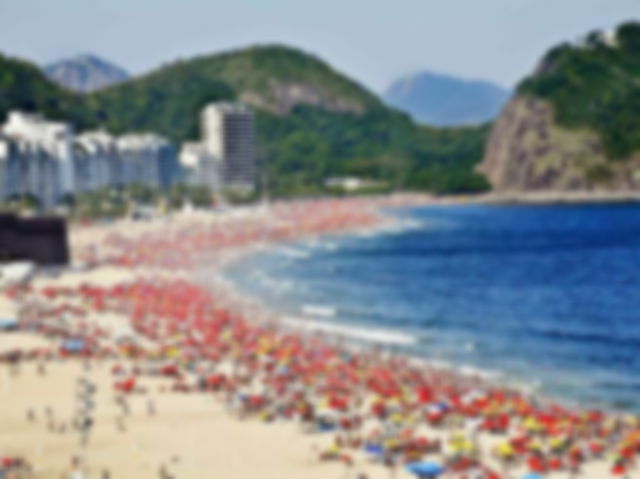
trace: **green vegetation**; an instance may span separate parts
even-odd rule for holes
[[[230,85],[238,92],[251,92],[259,94],[267,104],[274,99],[271,90],[275,84],[292,84],[312,86],[326,98],[339,98],[347,101],[357,108],[363,110],[370,107],[380,105],[379,99],[351,80],[335,71],[327,64],[315,56],[287,46],[270,45],[240,49],[216,55],[204,56],[175,64],[164,69],[164,73],[175,69],[188,69],[193,73],[197,72],[209,78],[216,78]]]
[[[226,84],[217,79],[209,77],[197,69],[192,69],[188,63],[180,63],[175,66],[148,75],[87,96],[85,101],[91,123],[105,126],[111,132],[120,134],[125,132],[148,131],[157,132],[177,142],[197,138],[199,134],[199,116],[202,106],[210,102],[225,100],[233,100],[235,96],[234,91]]]
[[[614,41],[607,41],[601,33],[594,32],[587,36],[582,45],[561,45],[551,50],[543,60],[538,72],[521,82],[518,93],[531,95],[548,100],[553,104],[557,122],[562,126],[570,128],[589,128],[599,133],[608,157],[615,160],[624,160],[640,149],[640,23],[630,22],[619,26],[616,31]],[[603,171],[591,172],[597,178],[602,180],[607,174]]]
[[[115,218],[139,213],[141,209],[147,212],[160,212],[172,210],[178,210],[189,204],[198,207],[210,207],[212,200],[210,191],[205,187],[191,186],[180,184],[174,185],[168,192],[146,185],[135,184],[119,188],[105,188],[80,194],[75,199],[69,206],[70,216],[79,219]]]
[[[24,195],[13,195],[4,202],[0,203],[0,212],[24,213],[29,214],[39,212],[41,207],[39,199],[35,196],[30,194]]]
[[[326,192],[323,181],[328,177],[354,175],[385,183],[391,189],[412,188],[444,193],[462,193],[487,190],[487,182],[472,170],[482,157],[488,127],[440,129],[416,125],[405,115],[386,107],[372,94],[315,57],[291,48],[272,46],[251,48],[173,63],[146,75],[86,96],[74,95],[53,85],[35,68],[25,63],[4,59],[0,68],[0,117],[12,108],[41,111],[52,118],[66,118],[80,129],[104,126],[115,134],[130,131],[155,131],[177,142],[198,139],[199,111],[207,102],[238,99],[249,102],[256,112],[258,162],[265,166],[265,183],[269,194],[276,196],[311,195]],[[11,80],[17,72],[29,78],[18,82]],[[290,87],[303,89],[302,98],[289,91]],[[85,198],[96,207],[101,198]],[[10,89],[2,86],[12,81]]]
[[[37,111],[53,119],[69,119],[85,124],[84,116],[85,112],[83,98],[71,93],[49,81],[37,67],[27,62],[7,57],[0,54],[0,119],[4,119],[10,109],[21,109],[27,111]]]
[[[393,189],[403,188],[426,189],[440,193],[459,193],[485,190],[488,186],[484,178],[473,172],[473,167],[482,155],[488,128],[438,129],[415,125],[407,116],[391,110],[380,108],[361,114],[337,114],[310,107],[298,107],[290,117],[282,118],[260,113],[257,122],[261,149],[258,155],[266,164],[268,189],[277,195],[318,193],[322,190],[324,178],[335,176],[359,176],[386,183]]]

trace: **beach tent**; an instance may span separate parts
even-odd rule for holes
[[[406,469],[411,473],[417,476],[422,479],[432,479],[437,477],[445,471],[444,467],[438,463],[429,461],[423,462],[414,462],[406,464]]]

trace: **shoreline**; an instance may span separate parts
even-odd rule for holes
[[[564,406],[576,411],[587,412],[594,407],[610,415],[619,417],[640,412],[633,409],[622,409],[607,401],[594,402],[551,392],[543,393],[539,380],[528,381],[509,376],[502,371],[486,369],[474,364],[465,364],[415,355],[400,348],[415,343],[407,334],[388,329],[364,325],[342,324],[332,318],[313,317],[304,313],[289,314],[268,304],[261,298],[252,296],[242,291],[225,275],[228,269],[256,254],[264,253],[271,254],[280,248],[302,246],[326,238],[348,238],[362,235],[370,236],[415,228],[414,221],[398,217],[387,211],[397,206],[376,207],[381,223],[362,228],[294,238],[283,243],[259,244],[232,252],[213,268],[207,266],[201,274],[196,272],[196,276],[211,276],[213,285],[205,279],[197,280],[199,284],[210,288],[213,294],[221,284],[232,298],[231,302],[235,307],[248,305],[248,309],[240,311],[259,315],[259,321],[267,322],[285,330],[307,335],[319,335],[334,343],[355,351],[379,348],[392,356],[401,357],[419,366],[453,374],[465,379],[479,380],[487,387],[501,388],[515,391],[542,404]],[[493,204],[493,201],[469,201],[456,198],[434,198],[429,196],[402,208],[470,204]],[[566,204],[594,204],[583,201],[584,196],[565,196]],[[531,204],[554,205],[556,200],[547,198],[539,202],[524,202],[520,204]],[[600,202],[594,203],[610,204],[612,197],[604,196]],[[624,195],[619,201],[626,202],[628,197]],[[500,199],[496,199],[496,204],[502,204]],[[640,192],[637,197],[640,203]],[[503,203],[509,205],[518,203]]]
[[[471,203],[507,205],[575,205],[633,203],[640,203],[640,192],[627,191],[621,192],[602,191],[582,192],[578,191],[574,192],[564,192],[543,191],[539,192],[490,193],[467,197]]]
[[[233,342],[227,344],[225,336],[210,336],[212,344],[220,344],[223,359],[212,360],[207,355],[207,345],[208,323],[199,317],[211,306],[225,313],[220,316],[221,326],[228,321],[252,332],[244,341],[256,333],[267,343],[281,342],[279,357],[285,368],[297,366],[289,349],[295,343],[299,355],[315,365],[315,354],[328,354],[327,361],[339,370],[345,366],[342,358],[344,354],[366,371],[371,367],[388,368],[383,382],[394,391],[386,407],[390,407],[406,395],[407,406],[413,403],[404,420],[411,422],[415,437],[421,434],[449,441],[455,429],[421,422],[415,414],[421,411],[429,416],[435,397],[428,401],[415,403],[414,393],[408,394],[392,380],[394,368],[417,381],[417,391],[423,388],[434,389],[428,396],[449,388],[470,408],[478,398],[489,396],[494,401],[506,401],[498,410],[515,412],[514,426],[523,427],[525,415],[518,419],[518,404],[528,404],[543,411],[559,407],[554,399],[549,402],[534,393],[531,397],[515,390],[498,381],[494,384],[472,375],[468,377],[454,369],[436,367],[423,360],[394,352],[384,353],[369,345],[354,349],[341,341],[327,341],[327,334],[310,331],[306,334],[283,329],[281,324],[287,320],[255,298],[246,297],[222,276],[225,269],[260,249],[280,247],[290,241],[316,240],[325,234],[343,234],[375,231],[383,224],[392,224],[382,209],[393,205],[442,204],[430,198],[414,197],[410,199],[392,199],[325,201],[276,205],[269,211],[244,211],[234,218],[202,214],[146,224],[117,223],[96,233],[88,229],[73,232],[75,244],[74,252],[76,260],[95,265],[85,272],[63,273],[60,278],[35,278],[36,291],[24,293],[32,295],[49,287],[57,306],[84,308],[95,316],[88,324],[89,330],[79,327],[88,322],[81,318],[68,320],[73,331],[88,331],[99,326],[107,331],[101,338],[119,353],[105,357],[107,361],[119,361],[129,366],[151,364],[155,355],[170,362],[174,344],[181,346],[192,361],[206,362],[210,371],[234,378],[235,367],[250,368],[255,354],[270,364],[271,348],[248,342],[252,355],[235,357]],[[298,477],[302,473],[306,477],[339,477],[349,455],[369,477],[388,477],[384,466],[366,463],[360,450],[339,447],[340,454],[331,453],[328,465],[311,462],[299,470],[301,458],[310,447],[324,447],[323,451],[334,451],[331,437],[302,436],[298,439],[305,448],[294,446],[289,442],[279,447],[290,447],[298,455],[272,465],[275,471],[271,477]],[[150,343],[141,349],[152,354],[149,358],[140,360],[128,353],[124,355],[114,340],[118,321],[133,330],[133,345],[137,344],[136,335],[147,336]],[[290,423],[268,407],[259,413],[275,414],[275,424],[251,423],[252,428],[235,423],[232,417],[224,419],[225,428],[237,435],[239,442],[228,441],[241,447],[248,433],[258,434],[256,427],[274,429],[273,438]],[[498,444],[497,439],[479,431],[482,469],[497,469],[500,463],[490,453]],[[364,414],[356,403],[365,400],[365,393],[358,388],[352,391],[354,398],[346,398],[348,409],[337,408],[335,412],[339,417]],[[260,396],[272,402],[271,390],[253,383],[246,386],[234,386],[233,392]],[[214,437],[215,432],[194,425],[191,432],[202,440],[223,441]],[[589,466],[586,478],[602,478],[602,461],[596,461]],[[185,368],[186,379],[198,374],[197,362],[193,367],[176,360],[176,367]],[[182,396],[160,396],[155,400],[168,402],[166,407],[186,401]],[[189,473],[180,464],[171,464],[183,473],[180,477],[199,478],[197,468]],[[227,470],[221,477],[252,477],[240,469]],[[168,332],[163,332],[164,325],[148,313],[159,308],[161,318],[166,317]],[[366,428],[357,434],[371,441],[382,441]],[[154,391],[146,375],[133,375],[147,388]],[[325,395],[320,390],[310,394],[308,400],[314,403]],[[386,420],[365,415],[366,423],[386,424]],[[400,478],[411,477],[399,466],[395,471]],[[190,299],[194,306],[182,307],[180,301]],[[206,294],[195,285],[208,283]],[[341,432],[338,426],[339,435],[351,436],[351,428]],[[523,471],[525,464],[518,463],[513,472]],[[198,457],[202,468],[207,461],[206,456]],[[246,454],[259,456],[258,452],[250,448]],[[153,418],[154,424],[171,419]],[[200,273],[208,278],[202,283],[198,279]],[[129,297],[126,289],[132,287],[134,295]],[[277,379],[271,373],[266,373],[266,379]],[[86,296],[84,300],[76,301],[77,294]],[[199,248],[208,252],[203,254],[193,253]],[[322,373],[332,377],[331,368]],[[297,377],[287,376],[296,385]],[[0,411],[0,427],[5,424]],[[297,433],[286,441],[296,441]],[[0,450],[8,444],[0,440]],[[323,380],[313,375],[308,380]],[[113,233],[125,227],[127,232]],[[44,459],[36,450],[36,459]],[[156,466],[167,459],[154,461]],[[392,437],[400,432],[393,428]],[[181,382],[174,382],[172,387],[178,387]],[[116,295],[110,300],[108,291]],[[193,335],[189,333],[189,327],[194,329]],[[580,409],[579,416],[587,410]],[[187,382],[184,387],[193,387]]]
[[[230,291],[235,303],[249,305],[249,311],[261,311],[262,320],[275,324],[284,330],[306,335],[318,334],[330,341],[357,352],[366,349],[379,348],[392,356],[399,356],[421,367],[431,368],[466,378],[482,380],[486,386],[514,390],[529,398],[534,398],[544,404],[561,404],[574,410],[587,411],[595,406],[594,401],[581,401],[576,398],[569,398],[560,394],[543,393],[538,380],[532,381],[518,380],[502,371],[486,369],[474,364],[459,363],[416,355],[402,349],[404,346],[415,345],[417,340],[408,334],[391,329],[364,324],[342,323],[333,316],[320,311],[314,316],[313,311],[293,313],[280,310],[260,297],[254,296],[244,291],[227,276],[228,269],[236,267],[238,262],[249,260],[256,254],[274,254],[283,244],[271,244],[247,249],[241,252],[210,274],[212,270],[206,267],[195,277],[202,276],[197,282],[215,292],[217,286],[222,285]],[[286,243],[287,248],[312,244],[320,238],[345,238],[383,234],[390,231],[408,230],[415,227],[412,222],[400,219],[391,215],[385,225],[372,227],[367,229],[307,238],[300,238]],[[613,415],[622,415],[636,411],[623,411],[609,403],[604,401],[598,404],[597,408]],[[211,276],[213,285],[207,282],[206,276]],[[242,268],[249,271],[252,266],[246,265]],[[318,305],[304,305],[310,308]]]
[[[617,417],[640,413],[637,408],[616,406],[612,401],[603,399],[598,402],[551,391],[543,392],[540,379],[528,381],[511,376],[502,371],[484,368],[477,365],[430,358],[413,354],[400,348],[409,344],[416,344],[408,334],[374,326],[341,323],[332,317],[315,317],[302,312],[290,314],[276,308],[261,299],[239,291],[238,286],[225,276],[227,268],[233,268],[237,262],[246,260],[255,254],[265,253],[270,254],[282,247],[311,245],[323,238],[353,238],[361,235],[370,236],[415,228],[414,221],[398,217],[387,211],[389,207],[382,207],[377,210],[383,220],[381,224],[355,230],[334,232],[315,236],[296,238],[283,244],[260,245],[256,248],[247,248],[215,272],[214,277],[232,290],[232,294],[241,303],[250,304],[254,313],[258,309],[267,320],[286,330],[308,335],[317,333],[356,351],[374,348],[386,349],[389,354],[402,357],[422,367],[431,368],[465,378],[479,379],[487,386],[516,391],[543,404],[564,406],[572,410],[586,412],[595,408]],[[636,196],[601,196],[599,201],[584,201],[585,196],[577,195],[563,196],[536,201],[504,204],[509,205],[599,204],[626,203],[633,197],[640,203],[640,193]],[[439,198],[427,197],[420,203],[407,207],[471,204],[493,204],[493,201],[469,201],[456,198]],[[500,199],[496,199],[496,204],[501,204]]]

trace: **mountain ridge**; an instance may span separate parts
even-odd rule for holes
[[[86,53],[69,58],[60,60],[47,65],[43,69],[44,73],[52,80],[62,86],[74,92],[85,93],[95,91],[124,81],[130,78],[129,73],[122,68],[109,61],[92,54]]]
[[[460,78],[453,75],[426,70],[404,76],[395,81],[382,93],[386,103],[411,115],[416,121],[437,126],[454,126],[478,124],[490,121],[497,115],[511,93],[498,85],[485,80],[467,79]]]

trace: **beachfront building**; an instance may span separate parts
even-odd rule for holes
[[[76,174],[76,193],[83,193],[109,187],[121,186],[122,182],[122,162],[116,146],[116,139],[111,135],[103,130],[86,132],[77,136],[74,143],[74,166]]]
[[[223,102],[209,104],[202,110],[201,117],[202,145],[206,162],[211,162],[211,168],[218,168],[217,177],[220,181],[220,187],[225,190],[233,190],[248,193],[255,190],[257,181],[257,172],[255,156],[255,138],[253,114],[249,108],[240,104]]]
[[[73,159],[73,130],[69,124],[46,120],[42,115],[12,111],[2,129],[5,145],[5,198],[17,195],[31,195],[38,198],[43,205],[52,205],[66,196],[74,193],[75,183]]]
[[[206,187],[212,192],[218,192],[221,187],[220,168],[219,162],[207,152],[203,144],[196,142],[187,142],[182,145],[179,157],[180,164],[183,170],[185,183],[194,186]]]
[[[155,187],[169,187],[176,175],[178,166],[174,148],[166,139],[154,134],[148,133],[144,134],[128,134],[117,139],[117,150],[122,163],[122,175],[121,180],[123,185],[139,184]]]
[[[0,142],[0,200],[4,201],[24,197],[31,197],[35,202],[48,207],[59,201],[62,196],[59,178],[59,170],[60,166],[58,160],[45,149],[27,141],[1,137]]]
[[[161,188],[167,188],[181,178],[180,170],[175,149],[172,144],[162,137],[151,133],[126,135],[115,137],[104,131],[92,131],[74,135],[72,127],[66,123],[50,121],[38,114],[11,111],[4,125],[0,127],[0,201],[7,201],[14,197],[32,196],[45,208],[52,207],[74,195],[102,189],[138,184]]]
[[[344,177],[333,177],[326,179],[324,183],[326,188],[344,191],[344,192],[353,193],[369,189],[383,188],[387,186],[385,183],[364,178],[352,176],[348,176]]]

